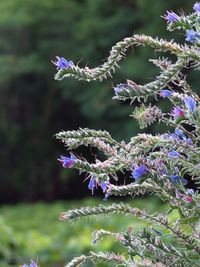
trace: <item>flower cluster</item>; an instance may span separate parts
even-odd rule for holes
[[[200,3],[198,2],[194,4],[193,8],[198,14],[200,11]]]
[[[188,113],[187,111],[191,112],[189,113],[193,113],[197,110],[196,109],[197,104],[195,99],[191,96],[185,95],[183,98],[182,108],[181,106],[174,106],[171,114],[174,118],[175,119],[182,117],[183,117]],[[171,97],[175,96],[174,92],[166,89],[167,90],[161,90],[160,92],[160,96],[163,98]],[[184,103],[184,107],[183,105]]]
[[[193,29],[187,29],[186,27],[186,41],[188,42],[195,43],[199,43],[200,41],[200,34],[199,30],[198,25],[193,25],[196,27]],[[174,24],[182,23],[182,17],[177,15],[177,14],[172,11],[167,11],[166,15],[164,17],[167,21],[168,23],[173,25]],[[194,4],[193,8],[196,12],[197,18],[200,14],[200,3],[198,2]],[[185,18],[183,15],[183,19],[186,19],[186,21],[187,21],[187,17]],[[188,21],[190,21],[189,19],[188,17]]]
[[[107,188],[109,184],[109,182],[107,181],[101,181],[100,184],[94,175],[93,174],[90,178],[88,186],[88,189],[92,191],[92,193],[94,189],[99,185],[101,188],[103,192],[104,193],[105,193]]]
[[[105,195],[105,199],[113,195],[118,197],[151,194],[168,203],[169,211],[162,213],[154,214],[132,207],[125,203],[114,203],[110,205],[103,205],[70,210],[60,214],[60,219],[64,221],[75,220],[82,217],[95,215],[120,213],[141,218],[147,222],[147,227],[138,231],[129,230],[119,233],[113,233],[102,229],[96,232],[93,244],[107,236],[112,237],[124,247],[124,253],[125,257],[114,253],[108,254],[91,252],[88,256],[83,255],[72,260],[66,267],[78,266],[83,263],[90,261],[94,263],[101,262],[110,262],[115,266],[119,265],[126,266],[147,266],[200,266],[200,234],[197,224],[199,217],[199,207],[200,195],[198,191],[200,182],[199,170],[200,164],[199,134],[200,130],[200,111],[199,102],[200,98],[191,88],[186,79],[186,74],[182,72],[186,67],[199,69],[200,63],[199,47],[200,43],[200,3],[196,2],[193,7],[194,12],[187,16],[183,14],[178,15],[172,11],[167,11],[164,17],[167,21],[167,27],[170,31],[175,30],[183,30],[188,44],[178,44],[173,41],[168,41],[144,35],[134,35],[118,43],[113,47],[107,60],[104,64],[94,69],[80,68],[72,62],[58,56],[54,63],[59,71],[55,77],[58,80],[69,77],[88,81],[107,78],[124,56],[127,49],[132,46],[148,46],[156,50],[174,55],[178,59],[173,63],[166,58],[150,60],[160,68],[161,74],[155,77],[154,81],[143,85],[139,85],[129,80],[114,87],[114,99],[121,100],[129,100],[137,105],[131,116],[138,121],[141,129],[150,125],[156,121],[161,122],[173,129],[164,133],[155,135],[151,134],[139,134],[131,138],[130,142],[117,142],[107,131],[101,131],[85,129],[58,133],[57,137],[72,151],[80,146],[90,146],[95,147],[106,156],[102,161],[100,157],[101,153],[97,154],[93,163],[71,153],[69,157],[62,156],[58,159],[64,168],[74,168],[85,173],[88,181],[88,188],[93,194],[95,189],[100,188]],[[170,113],[165,113],[156,103],[153,107],[151,103],[153,96],[156,100],[168,101]],[[123,173],[130,178],[128,183],[121,184],[118,180],[119,173]],[[179,217],[174,220],[168,217],[175,209]],[[23,267],[37,267],[31,265]],[[157,229],[159,224],[161,229]]]
[[[187,203],[191,203],[193,202],[193,198],[195,194],[195,193],[193,189],[186,189],[188,190],[184,193],[186,194],[181,194],[181,193],[177,191],[176,193],[176,197],[180,199],[181,199]]]

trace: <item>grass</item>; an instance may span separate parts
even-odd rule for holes
[[[103,228],[112,231],[123,231],[129,227],[131,227],[135,230],[146,225],[143,221],[131,216],[123,216],[119,215],[109,216],[99,216],[88,219],[83,219],[75,223],[61,222],[58,218],[60,212],[73,208],[77,208],[81,206],[91,206],[101,204],[108,204],[111,202],[102,203],[102,200],[92,198],[79,201],[57,202],[48,204],[41,202],[33,204],[28,204],[6,205],[0,207],[0,267],[7,267],[23,265],[24,262],[29,263],[30,259],[38,260],[41,267],[61,267],[73,257],[83,254],[88,254],[90,250],[97,251],[116,251],[120,252],[121,248],[112,240],[108,239],[98,243],[94,246],[92,243],[92,231]],[[151,212],[167,210],[167,206],[152,198],[136,199],[128,202],[134,207],[145,208]]]

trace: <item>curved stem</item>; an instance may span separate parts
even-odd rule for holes
[[[110,75],[111,77],[111,72],[114,72],[118,62],[123,58],[125,53],[128,48],[134,45],[136,46],[141,45],[145,45],[158,50],[166,52],[168,51],[173,54],[179,57],[185,58],[189,58],[199,62],[200,60],[200,56],[198,52],[194,49],[192,49],[188,46],[182,46],[172,41],[168,41],[156,38],[155,39],[149,36],[141,35],[136,34],[131,37],[126,38],[119,42],[111,48],[110,54],[107,60],[103,65],[99,65],[98,67],[91,69],[87,67],[83,68],[78,68],[80,67],[74,65],[67,68],[61,69],[56,73],[55,78],[57,80],[62,80],[63,78],[72,77],[79,80],[83,80],[87,81],[98,80],[96,79],[102,80]]]

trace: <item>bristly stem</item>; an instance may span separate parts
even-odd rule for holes
[[[59,69],[55,76],[55,80],[62,80],[63,78],[72,77],[79,80],[83,80],[87,81],[98,80],[96,79],[102,80],[110,76],[112,71],[114,72],[118,62],[124,57],[124,54],[128,48],[132,46],[145,45],[150,46],[150,47],[161,51],[168,52],[174,54],[180,58],[184,58],[185,59],[190,58],[200,63],[200,57],[198,51],[187,46],[181,46],[176,43],[172,41],[168,42],[165,40],[160,40],[157,38],[153,39],[152,37],[143,35],[138,35],[136,34],[119,42],[111,48],[110,54],[106,62],[102,65],[92,69],[87,68],[89,67],[82,68],[78,68],[80,67],[74,65],[69,68]]]
[[[104,253],[100,252],[101,253],[90,252],[90,255],[88,256],[84,256],[84,255],[75,258],[64,267],[76,267],[80,266],[84,263],[88,262],[99,263],[112,263],[114,267],[115,266],[127,266],[138,267],[135,265],[129,265],[128,261],[126,260],[124,256],[118,255],[112,252],[108,253]]]

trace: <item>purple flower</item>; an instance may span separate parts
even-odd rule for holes
[[[198,2],[194,4],[193,8],[197,13],[200,12],[200,3]]]
[[[103,192],[104,193],[105,193],[109,183],[108,181],[104,181],[100,183],[100,187],[102,188]]]
[[[179,157],[180,155],[180,153],[179,152],[172,150],[174,151],[171,151],[167,154],[171,157]]]
[[[187,189],[186,194],[189,195],[193,196],[195,193],[193,189]]]
[[[156,158],[158,159],[151,160],[151,167],[152,165],[155,169],[156,167],[157,172],[161,172],[162,174],[165,173],[166,173],[166,167],[164,163],[164,160],[161,158]]]
[[[192,138],[187,138],[186,141],[187,145],[193,146],[194,145],[191,139]]]
[[[182,183],[186,185],[188,183],[186,179],[183,178],[178,175],[171,175],[170,178],[173,183]]]
[[[200,35],[199,33],[193,30],[187,30],[186,33],[186,41],[190,42],[194,42],[199,41]]]
[[[35,263],[32,259],[30,265],[25,264],[21,267],[37,267],[36,261]]]
[[[173,91],[169,90],[165,89],[167,90],[161,90],[160,92],[160,96],[164,98],[169,97],[173,94]]]
[[[182,198],[185,202],[190,203],[194,202],[193,201],[193,198],[190,196],[183,196],[183,198]]]
[[[183,131],[178,128],[176,128],[175,131],[175,136],[177,136],[177,138],[182,138],[183,139],[184,143],[185,141],[187,145],[194,146],[193,142],[192,142],[191,138],[187,138],[184,133]],[[176,140],[178,142],[179,141],[183,141],[181,140],[179,140],[175,138],[173,139]]]
[[[124,84],[119,84],[114,88],[114,92],[116,96],[120,95],[124,90],[129,89],[128,85],[126,83]]]
[[[163,17],[169,22],[174,22],[180,19],[180,18],[177,14],[172,11],[170,12],[171,11],[167,11],[167,14]]]
[[[171,134],[167,133],[165,133],[160,136],[164,139],[169,139],[174,141],[178,141],[179,140],[178,136],[174,133],[169,133]]]
[[[76,157],[74,154],[70,153],[70,157],[66,157],[61,155],[61,157],[62,158],[58,159],[62,164],[63,167],[65,168],[69,168],[73,167],[74,163],[75,163],[77,158]]]
[[[140,166],[135,168],[132,173],[132,177],[136,179],[137,180],[141,178],[143,176],[148,173],[148,168],[144,165],[140,165]]]
[[[175,134],[179,137],[185,139],[186,137],[183,131],[178,128],[175,129]]]
[[[88,186],[88,189],[92,191],[94,190],[95,186],[95,180],[94,176],[91,176]]]
[[[184,103],[186,107],[187,107],[190,112],[194,112],[196,109],[196,102],[191,96],[187,96],[183,99],[184,101]]]
[[[57,66],[57,69],[65,69],[69,68],[74,67],[74,63],[71,61],[67,61],[65,58],[56,56],[56,61],[52,61],[53,64]]]
[[[187,191],[188,192],[190,190],[192,190],[193,192],[194,194],[194,192],[193,189],[190,189],[186,191],[186,195],[184,194],[182,194],[177,191],[176,192],[176,197],[179,199],[181,199],[187,203],[192,203],[193,201],[193,197],[192,196],[194,195],[188,195]]]
[[[172,116],[173,114],[174,119],[176,119],[180,117],[184,117],[185,113],[185,111],[179,106],[175,106],[172,111]]]

